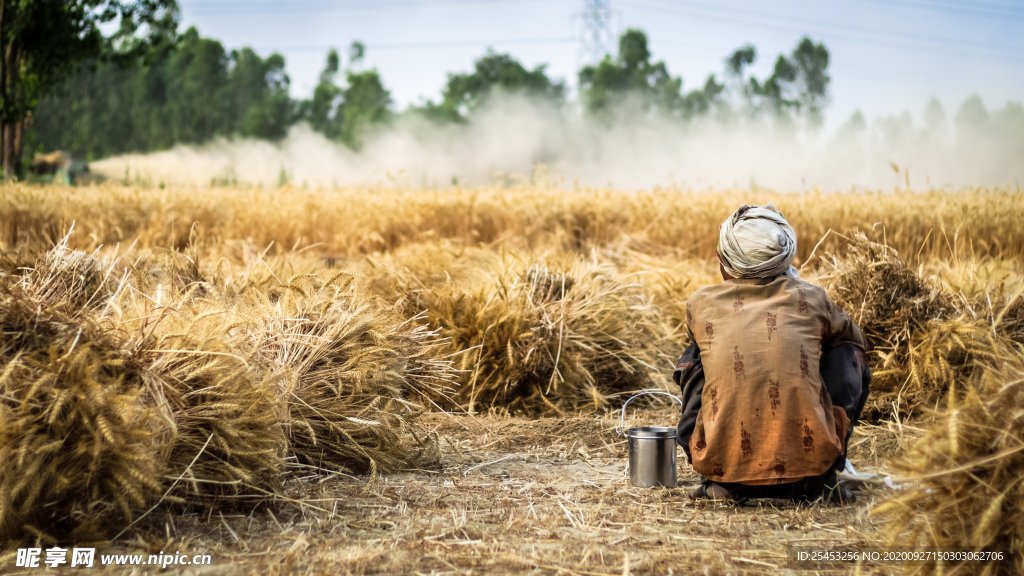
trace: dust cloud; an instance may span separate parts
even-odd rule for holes
[[[966,101],[953,122],[933,100],[920,121],[909,115],[866,121],[858,114],[830,133],[785,121],[746,114],[716,114],[697,120],[684,121],[643,112],[635,102],[625,102],[611,114],[599,120],[566,106],[561,108],[515,96],[499,96],[473,113],[468,123],[441,125],[414,114],[403,114],[384,127],[363,135],[363,146],[357,151],[330,141],[304,124],[297,125],[279,142],[224,138],[200,146],[181,146],[153,154],[119,156],[92,163],[92,170],[110,179],[132,183],[205,185],[216,184],[295,185],[321,187],[361,185],[393,187],[471,185],[541,180],[554,185],[584,185],[639,189],[657,186],[768,188],[775,190],[933,188],[984,185],[1020,185],[1024,180],[1024,108],[1014,103],[990,114],[979,102]]]

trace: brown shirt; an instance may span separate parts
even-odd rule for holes
[[[702,406],[690,444],[694,469],[712,481],[758,485],[791,482],[825,473],[843,452],[843,440],[850,423],[843,409],[833,408],[820,376],[819,364],[822,348],[848,342],[864,348],[866,343],[860,330],[845,312],[831,302],[821,288],[796,279],[781,276],[770,279],[736,279],[699,290],[687,302],[687,329],[700,350],[706,380],[702,396]]]

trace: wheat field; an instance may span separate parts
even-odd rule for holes
[[[1024,197],[1019,189],[774,192],[769,190],[623,190],[521,184],[491,188],[389,189],[52,187],[0,186],[0,458],[10,463],[0,475],[0,537],[6,544],[96,542],[111,550],[202,548],[235,573],[319,573],[759,573],[793,568],[785,548],[802,542],[863,547],[897,543],[1007,550],[1007,562],[981,565],[861,566],[866,572],[1018,573],[1024,569],[1021,394],[1024,371]],[[635,390],[670,390],[674,358],[685,346],[685,300],[695,289],[720,280],[714,254],[720,222],[742,203],[777,205],[799,232],[797,264],[804,279],[820,284],[862,325],[871,347],[872,396],[850,448],[857,467],[897,475],[905,490],[867,489],[856,505],[840,508],[771,502],[738,505],[688,500],[685,490],[640,490],[625,481],[625,443],[614,433],[618,406]],[[654,402],[633,418],[675,423],[672,407]],[[681,463],[681,485],[694,485],[697,475]]]

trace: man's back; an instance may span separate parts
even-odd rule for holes
[[[691,336],[699,347],[705,375],[702,408],[690,444],[694,468],[712,481],[755,485],[790,482],[825,473],[843,452],[843,439],[850,422],[842,410],[834,410],[818,371],[823,343],[830,347],[847,341],[863,347],[863,336],[846,314],[833,304],[820,288],[784,275],[769,279],[732,279],[696,292],[687,303],[687,323]]]

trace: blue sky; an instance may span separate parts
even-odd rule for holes
[[[832,101],[828,111],[828,124],[834,126],[859,109],[871,118],[911,111],[918,119],[929,97],[939,97],[951,117],[967,95],[977,92],[990,108],[1001,107],[1007,100],[1024,101],[1024,2],[1007,0],[779,0],[769,2],[749,0],[609,0],[613,32],[636,26],[647,32],[655,59],[664,59],[673,73],[684,77],[684,88],[699,87],[710,72],[721,75],[723,59],[737,46],[752,42],[760,53],[754,72],[763,77],[777,54],[789,51],[803,34],[825,43],[832,53]],[[426,98],[437,98],[449,72],[467,70],[487,48],[510,53],[529,67],[547,62],[549,73],[574,87],[576,70],[587,61],[580,43],[582,0],[182,0],[183,24],[196,26],[203,34],[220,39],[229,49],[247,44],[262,52],[278,51],[286,57],[295,97],[311,93],[328,48],[337,46],[343,55],[353,39],[367,45],[366,66],[379,69],[399,108]]]

